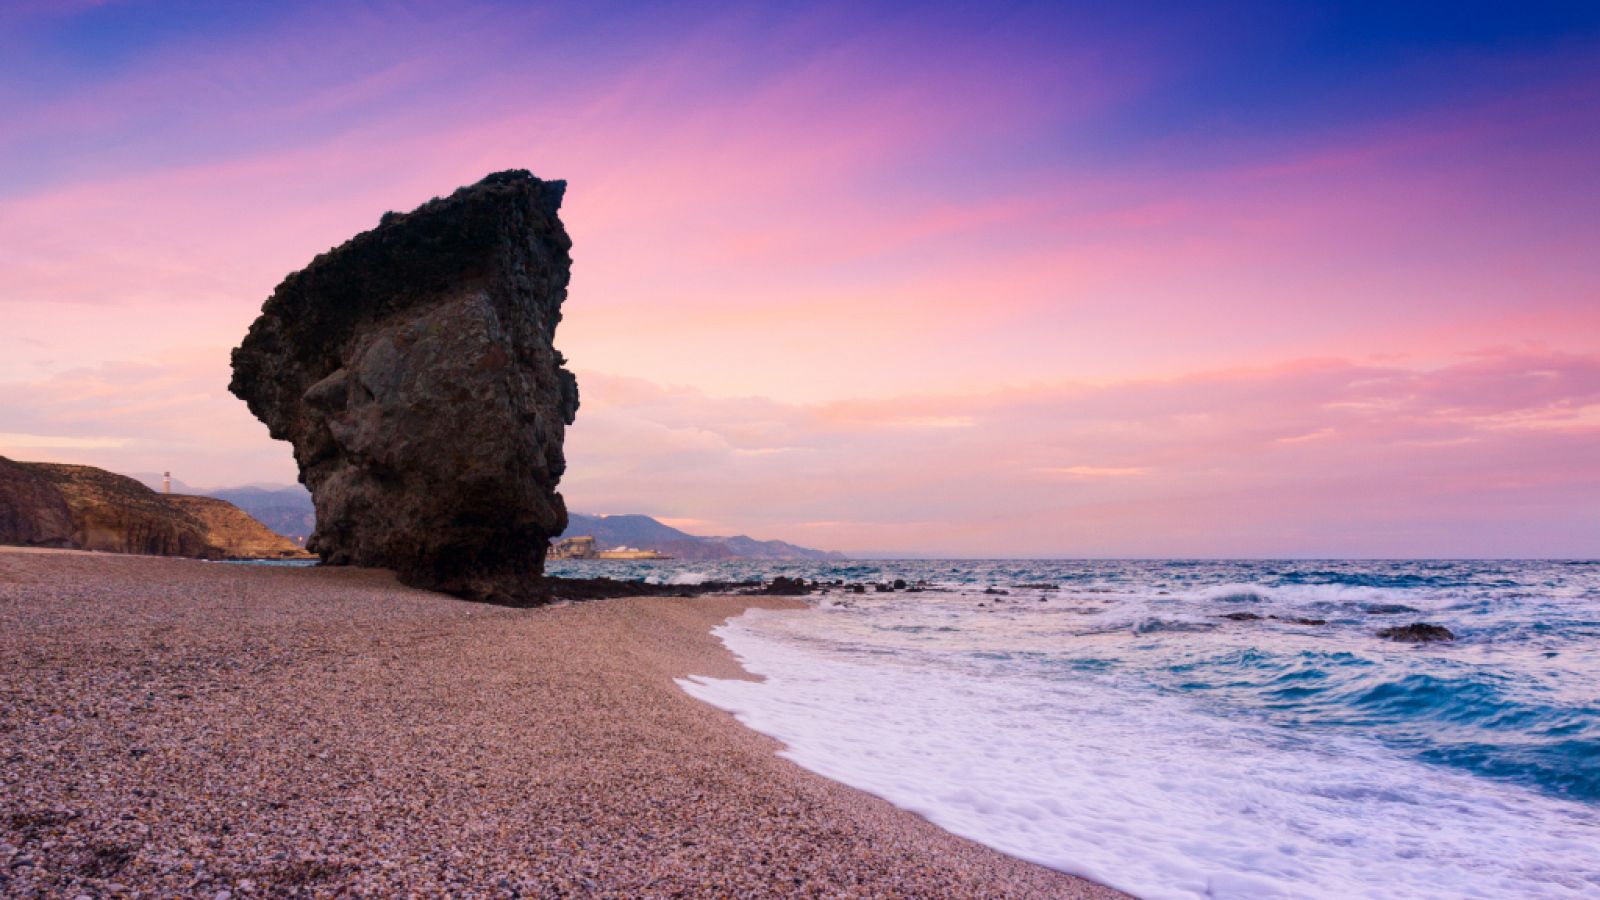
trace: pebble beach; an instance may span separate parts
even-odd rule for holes
[[[237,566],[176,559],[0,548],[0,896],[17,897],[523,896],[696,897],[1114,897],[1107,888],[1005,856],[945,832],[877,798],[814,775],[775,755],[783,746],[682,692],[674,677],[747,677],[709,630],[753,605],[780,608],[798,601],[767,597],[627,598],[522,610],[485,606],[401,586],[384,570]]]

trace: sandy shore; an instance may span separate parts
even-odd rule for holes
[[[633,896],[1118,896],[1101,887],[996,854],[865,794],[818,777],[773,755],[780,746],[676,688],[674,676],[743,674],[708,629],[751,605],[787,602],[738,597],[627,599],[532,610],[490,608],[400,586],[384,571],[245,567],[151,558],[0,548],[0,895],[253,897],[286,895]]]

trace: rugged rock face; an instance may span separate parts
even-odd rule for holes
[[[577,384],[552,344],[569,278],[570,242],[557,215],[566,183],[539,180],[524,170],[495,174],[406,214],[386,213],[377,227],[322,255],[278,286],[233,357],[232,390],[276,437],[292,443],[303,481],[314,495],[317,528],[307,545],[328,563],[392,567],[406,583],[491,600],[541,572],[549,540],[566,526],[566,509],[555,488],[565,468],[561,442],[578,409]]]
[[[72,547],[72,521],[65,499],[48,479],[25,464],[0,457],[0,543],[50,547]]]
[[[210,548],[200,525],[158,493],[132,479],[92,467],[31,462],[30,467],[52,482],[70,509],[73,523],[73,546],[82,549],[134,554],[198,557],[221,557],[221,553]]]
[[[244,558],[263,558],[307,556],[293,541],[277,533],[239,507],[227,501],[212,497],[192,495],[166,495],[164,499],[188,515],[200,525],[208,543],[220,549],[229,557]]]
[[[0,543],[63,547],[111,552],[203,558],[291,558],[305,555],[293,542],[275,534],[231,504],[210,498],[159,494],[135,480],[89,466],[16,462],[0,458]]]

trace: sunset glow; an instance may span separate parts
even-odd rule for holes
[[[294,481],[294,459],[228,391],[228,356],[280,278],[356,232],[497,169],[520,168],[570,183],[562,215],[573,238],[573,282],[557,338],[582,390],[562,490],[573,511],[648,513],[704,533],[742,533],[853,553],[982,556],[1575,556],[1600,554],[1600,13],[1576,8],[1496,13],[1460,7],[1451,23],[1392,13],[1313,14],[1266,6],[1205,15],[1043,4],[1001,9],[852,4],[788,13],[659,6],[414,3],[381,13],[364,4],[281,4],[229,14],[209,4],[9,3],[0,32],[0,455],[173,473],[194,486]]]

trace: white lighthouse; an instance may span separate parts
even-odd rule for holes
[[[171,494],[171,475],[170,471],[165,471],[163,474],[163,494]]]

